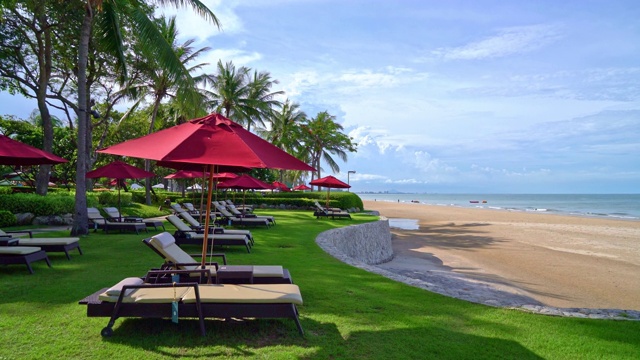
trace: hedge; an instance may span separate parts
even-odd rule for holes
[[[45,216],[66,214],[75,212],[75,193],[70,192],[64,193],[49,194],[46,196],[42,196],[34,194],[22,193],[17,193],[9,195],[4,194],[0,195],[0,209],[8,211],[13,214],[24,213],[32,213],[36,216]],[[87,193],[87,202],[89,207],[94,207],[98,204],[97,193]]]

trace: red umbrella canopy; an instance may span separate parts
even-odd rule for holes
[[[330,188],[350,188],[350,185],[347,184],[338,179],[333,176],[330,175],[325,177],[311,181],[310,184],[312,185]]]
[[[314,171],[310,166],[247,130],[240,125],[218,114],[211,114],[202,118],[197,119],[135,139],[125,142],[97,151],[101,153],[142,158],[161,161],[180,162],[198,164],[241,166],[251,168],[266,168]]]
[[[206,168],[207,170],[211,167],[209,165],[199,164],[195,164],[182,162],[164,161],[158,161],[155,165],[171,168],[177,170],[198,171],[203,172]],[[217,172],[229,172],[233,173],[248,172],[251,170],[250,168],[238,166],[222,166],[216,165],[214,171]]]
[[[274,181],[273,183],[272,181],[272,186],[282,191],[287,192],[291,191],[292,190],[288,188],[287,185],[283,183],[278,181]]]
[[[293,188],[294,191],[299,191],[310,190],[312,189],[308,186],[304,184],[300,184],[302,185],[298,185]]]
[[[4,135],[0,135],[0,165],[26,165],[55,164],[64,163],[68,161],[68,160],[34,147],[12,139]]]
[[[99,177],[122,179],[132,179],[154,177],[155,174],[146,171],[120,161],[116,161],[86,173],[86,178],[101,178]]]
[[[206,173],[201,171],[189,170],[180,170],[175,173],[171,174],[170,174],[164,177],[166,179],[185,179],[202,178],[209,175]]]
[[[272,186],[247,174],[243,174],[235,178],[226,180],[219,184],[218,185],[219,188],[244,189],[273,189]]]
[[[218,173],[213,175],[214,180],[215,179],[222,180],[233,179],[238,177],[238,175],[230,172],[224,172],[222,173]]]

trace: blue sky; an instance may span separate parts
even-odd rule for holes
[[[199,62],[209,62],[211,72],[219,59],[270,73],[281,82],[277,85],[311,117],[327,109],[358,144],[358,152],[352,154],[336,176],[346,181],[348,169],[357,172],[349,176],[353,191],[397,191],[439,193],[640,193],[640,14],[639,1],[336,1],[331,0],[205,1],[222,21],[222,32],[184,10],[178,11],[178,25],[184,40],[196,38],[196,46],[213,48]],[[4,94],[0,96],[0,113],[26,116],[36,105],[24,105]]]

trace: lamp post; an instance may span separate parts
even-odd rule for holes
[[[350,185],[349,181],[350,179],[350,174],[354,174],[357,172],[353,170],[349,170],[347,174],[348,175],[347,179],[347,181],[348,179],[347,184]],[[347,191],[350,191],[349,187]]]

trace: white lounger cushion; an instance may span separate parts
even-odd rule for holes
[[[124,286],[133,285],[138,285],[143,284],[143,280],[140,278],[133,277],[129,277],[124,279],[113,286],[106,291],[107,296],[119,296],[121,291]],[[127,293],[131,293],[134,289],[130,289]],[[126,294],[124,295],[128,295],[130,294]]]
[[[70,237],[68,238],[31,238],[19,239],[19,244],[27,246],[50,245],[67,245],[72,244],[79,241],[79,238],[75,237]]]
[[[298,286],[291,284],[261,284],[239,285],[224,284],[222,285],[199,285],[199,292],[201,303],[289,303],[298,305],[302,305],[303,301]],[[191,288],[183,297],[183,303],[196,303],[195,289]]]
[[[284,277],[284,271],[282,266],[255,265],[257,266],[253,266],[253,277]]]
[[[174,263],[201,263],[194,259],[177,245],[176,246],[174,237],[169,232],[163,232],[152,237],[149,243],[163,255],[165,259]],[[213,266],[208,266],[205,268],[209,269],[212,276],[216,276],[216,268]],[[186,270],[193,270],[198,268],[200,266],[194,265],[181,267]]]
[[[39,251],[42,249],[39,247],[34,247],[28,246],[30,247],[22,246],[3,246],[1,247],[0,248],[0,254],[5,255],[26,255],[34,253]]]

